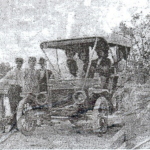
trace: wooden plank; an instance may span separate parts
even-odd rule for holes
[[[123,128],[117,132],[110,140],[110,142],[111,142],[109,147],[112,149],[112,148],[115,149],[121,146],[125,141],[125,127],[121,127]]]
[[[4,135],[0,138],[0,144],[4,142],[13,135],[16,131],[15,129],[10,132],[2,134]]]

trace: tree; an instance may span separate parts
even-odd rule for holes
[[[130,60],[128,61],[132,62],[132,68],[134,68],[135,75],[139,84],[142,79],[144,79],[143,82],[144,83],[145,83],[149,76],[150,70],[150,49],[150,14],[144,15],[143,12],[139,12],[141,13],[137,13],[132,16],[131,25],[130,27],[128,26],[126,22],[121,22],[119,27],[119,31],[116,32],[123,34],[124,36],[128,36],[131,38],[132,42],[132,49],[130,53]],[[143,67],[140,66],[143,65]]]
[[[11,70],[11,67],[9,63],[1,63],[0,66],[0,78],[4,77],[9,70]]]
[[[128,27],[126,23],[125,22],[121,22],[120,25],[120,32],[122,32],[125,36],[127,35],[131,37],[133,46],[133,54],[136,56],[138,56],[138,61],[139,59],[146,63],[149,61],[150,49],[150,20],[150,16],[149,14],[145,15],[144,16],[143,12],[139,12],[141,13],[137,13],[132,16],[132,20],[131,21],[132,27]]]

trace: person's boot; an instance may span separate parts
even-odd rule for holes
[[[13,123],[11,126],[10,130],[8,131],[10,132],[14,129],[16,128],[16,123]]]

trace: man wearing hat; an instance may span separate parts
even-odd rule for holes
[[[53,74],[51,70],[47,70],[46,67],[46,61],[42,56],[39,60],[39,64],[41,68],[38,70],[39,74],[39,91],[41,92],[45,92],[43,91],[47,92],[47,79],[52,78],[54,78]]]
[[[23,69],[22,71],[23,59],[21,58],[17,58],[15,59],[16,67],[7,73],[0,81],[4,86],[7,85],[9,85],[8,92],[8,96],[11,109],[12,116],[11,125],[11,129],[13,129],[16,125],[16,112],[17,106],[20,100],[21,100],[20,93],[22,92],[23,82]]]
[[[98,73],[100,78],[104,80],[104,83],[103,88],[108,88],[108,84],[111,72],[110,71],[111,66],[111,62],[109,58],[108,57],[108,52],[106,48],[105,52],[101,49],[96,49],[96,51],[98,58],[94,60],[92,60],[92,61],[89,73],[89,77],[92,78],[94,77],[95,73]]]
[[[38,77],[38,73],[36,69],[35,68],[36,62],[36,58],[34,57],[29,57],[28,62],[29,67],[25,69],[24,74],[24,82],[23,93],[27,94],[28,93],[37,93],[39,92]]]
[[[15,59],[16,67],[9,71],[0,81],[1,83],[6,84],[10,84],[8,83],[13,84],[14,84],[17,85],[15,84],[22,86],[23,82],[22,83],[23,76],[23,72],[22,68],[23,60],[22,58],[17,58]]]

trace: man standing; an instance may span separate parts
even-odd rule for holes
[[[51,79],[49,78],[53,79],[54,77],[54,76],[51,70],[48,70],[46,67],[46,61],[42,56],[39,60],[40,69],[38,70],[36,71],[38,71],[37,76],[38,74],[38,82],[39,88],[39,92],[47,92],[45,93],[49,94],[48,91],[48,85],[47,87],[48,83],[48,79]],[[47,121],[50,121],[51,119],[51,109],[50,109],[51,107],[46,104],[47,105],[41,106],[42,109],[42,107],[47,111],[47,115],[45,117]],[[42,124],[42,120],[38,120],[38,125],[40,126]],[[48,96],[49,98],[49,95]]]
[[[29,64],[29,68],[26,68],[24,72],[24,83],[23,92],[24,94],[33,93],[38,93],[39,91],[38,77],[38,73],[36,69],[35,68],[36,62],[36,58],[34,57],[29,57],[28,64]]]
[[[42,92],[47,92],[47,79],[52,78],[54,78],[53,74],[51,70],[47,70],[46,67],[46,60],[45,59],[41,57],[39,60],[39,63],[41,67],[38,71],[39,73],[39,91]]]
[[[16,125],[16,111],[18,104],[21,99],[20,94],[22,92],[23,82],[23,72],[22,68],[23,60],[22,58],[16,58],[15,60],[16,64],[16,68],[13,69],[7,73],[5,77],[3,77],[0,81],[3,85],[9,85],[8,94],[9,101],[11,109],[12,117],[13,115],[11,122],[11,129],[13,129]]]
[[[24,109],[24,104],[27,104],[26,107],[30,106],[35,107],[33,106],[37,104],[35,102],[36,98],[36,94],[40,93],[39,92],[39,91],[38,76],[39,78],[38,70],[35,69],[36,62],[36,58],[34,57],[29,57],[28,62],[29,67],[27,68],[25,68],[24,73],[23,80],[24,78],[24,84],[22,92],[23,96],[23,98],[20,102],[18,106],[17,115],[17,120],[19,120],[22,115],[23,107]]]

